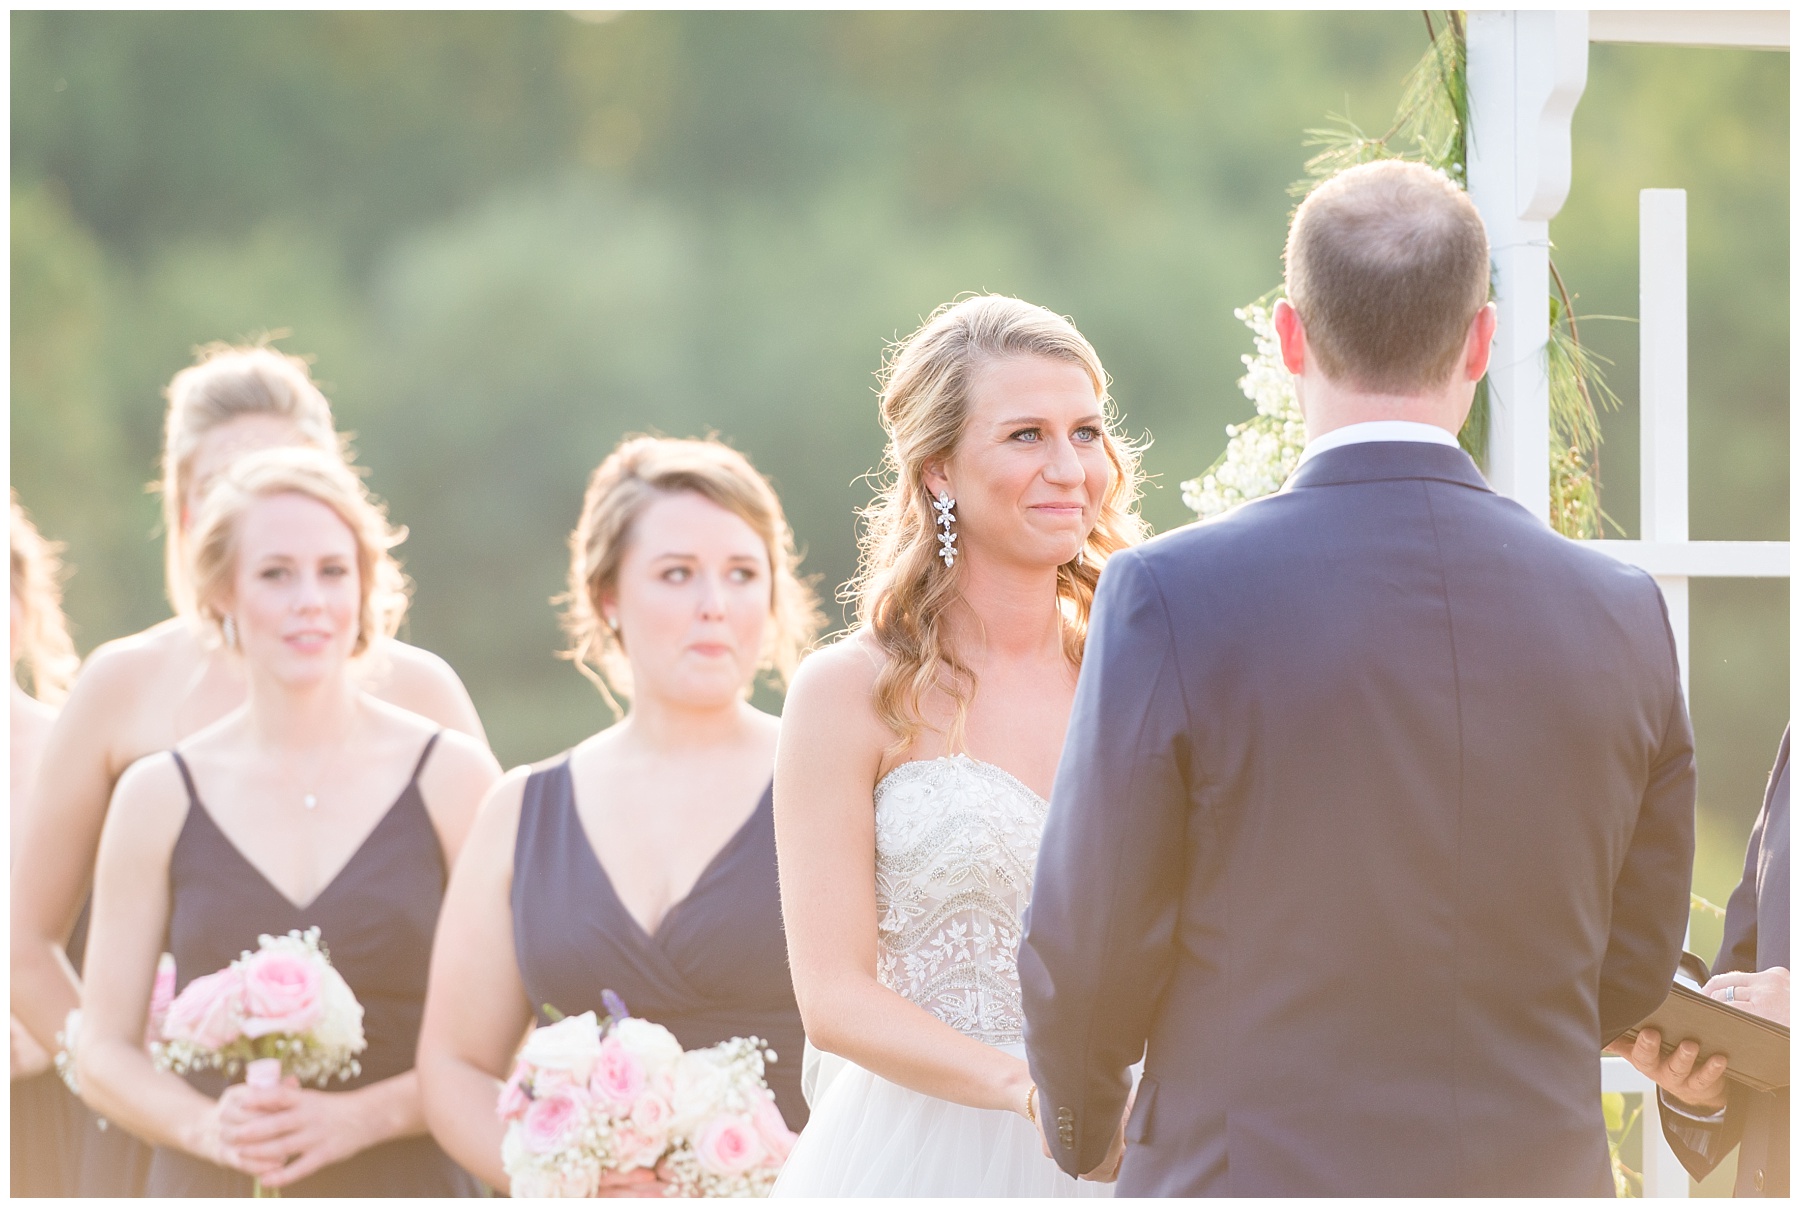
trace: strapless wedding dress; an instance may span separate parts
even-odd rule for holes
[[[874,790],[879,981],[965,1034],[1023,1058],[1023,1019],[1016,959],[1048,804],[1015,777],[992,765],[959,755],[902,764],[884,777]],[[772,1193],[777,1196],[1110,1196],[1111,1185],[1077,1181],[1046,1158],[1034,1127],[1018,1113],[964,1106],[912,1091],[808,1044],[803,1079],[812,1114]]]

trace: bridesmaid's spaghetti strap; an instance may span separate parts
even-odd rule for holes
[[[190,800],[190,804],[198,804],[198,798],[197,791],[188,766],[178,750],[171,748],[169,752],[172,757],[184,783]]]
[[[441,728],[432,734],[426,743],[416,764],[408,783],[408,787],[416,784],[437,742],[444,732]]]

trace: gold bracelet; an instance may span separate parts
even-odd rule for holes
[[[1036,1101],[1038,1089],[1034,1082],[1028,1090],[1027,1101],[1027,1118],[1035,1125],[1039,1123],[1036,1107]]]

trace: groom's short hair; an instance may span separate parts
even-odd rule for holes
[[[1471,321],[1489,297],[1489,250],[1483,222],[1470,197],[1442,173],[1418,163],[1388,160],[1355,166],[1321,183],[1297,208],[1286,247],[1286,294],[1305,327],[1308,348],[1327,377],[1371,392],[1410,393],[1444,384],[1455,371]]]

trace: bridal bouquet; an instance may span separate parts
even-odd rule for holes
[[[496,1110],[507,1125],[501,1156],[515,1196],[594,1196],[604,1173],[650,1169],[670,1185],[668,1195],[743,1198],[767,1195],[794,1142],[764,1080],[765,1048],[757,1038],[735,1038],[707,1048],[685,1052],[667,1028],[632,1016],[609,994],[610,1015],[603,1023],[592,1011],[534,1030],[501,1094]]]
[[[210,1068],[235,1077],[241,1070],[252,1085],[275,1084],[285,1075],[322,1087],[334,1079],[347,1080],[361,1071],[356,1057],[366,1046],[362,1025],[363,1009],[340,974],[331,965],[316,928],[279,937],[261,935],[257,952],[245,952],[226,969],[194,979],[168,1005],[152,1055],[159,1067],[181,1073]]]

